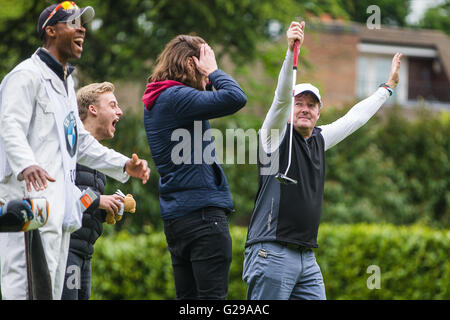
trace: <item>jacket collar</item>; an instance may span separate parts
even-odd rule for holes
[[[184,85],[184,84],[177,81],[171,80],[166,80],[162,81],[159,81],[148,83],[143,97],[142,100],[146,109],[149,110],[153,107],[159,95],[167,89],[173,86],[177,86]]]
[[[44,48],[40,48],[33,54],[32,59],[40,68],[42,72],[44,79],[49,80],[56,91],[61,95],[68,96],[70,90],[68,89],[73,85],[73,81],[70,76],[74,69],[75,68],[68,64],[67,67],[68,72],[67,73],[66,79],[64,82],[64,73],[62,65]],[[61,71],[62,73],[62,79],[61,76]]]
[[[36,53],[45,64],[64,82],[65,82],[68,76],[73,72],[75,68],[67,62],[66,70],[67,74],[65,74],[65,71],[61,63],[53,56],[50,53],[47,49],[43,48],[39,48]]]

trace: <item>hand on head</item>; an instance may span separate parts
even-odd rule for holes
[[[218,69],[217,63],[215,57],[214,51],[212,50],[208,44],[204,43],[203,43],[200,48],[200,57],[198,58],[195,56],[192,57],[199,72],[206,77],[213,72]]]

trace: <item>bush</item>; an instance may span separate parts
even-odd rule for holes
[[[316,254],[318,262],[322,268],[328,299],[450,299],[450,263],[448,259],[448,253],[450,249],[450,231],[438,231],[423,226],[397,227],[390,225],[360,224],[356,225],[325,225],[321,227],[319,234],[319,248]],[[367,280],[372,275],[368,272],[368,266],[379,266],[381,273],[381,289],[368,290]]]
[[[324,277],[328,299],[450,299],[450,263],[447,256],[450,251],[450,230],[439,231],[422,226],[398,227],[387,225],[358,224],[354,225],[333,225],[325,224],[320,227],[319,236],[319,247],[316,251],[316,256]],[[130,236],[127,231],[121,231],[117,235],[100,238],[96,246],[93,262],[92,299],[175,299],[175,294],[170,256],[168,252],[164,234],[147,228],[144,234]],[[246,299],[246,284],[241,280],[243,259],[243,253],[247,229],[235,226],[231,230],[233,242],[233,260],[230,271],[229,292],[228,299]],[[370,290],[367,286],[368,278],[372,275],[366,271],[370,265],[379,266],[381,273],[381,288]]]
[[[413,119],[407,120],[400,108],[386,108],[361,128],[336,146],[327,151],[326,178],[324,194],[323,222],[344,223],[373,222],[382,223],[390,223],[398,225],[416,223],[425,224],[437,228],[450,228],[450,167],[449,163],[450,135],[450,122],[447,113],[433,113],[428,109],[419,110]],[[329,123],[343,115],[345,110],[330,109],[321,116],[321,124]]]

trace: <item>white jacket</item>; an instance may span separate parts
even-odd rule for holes
[[[49,271],[54,299],[60,299],[63,288],[71,228],[65,220],[67,213],[77,211],[67,208],[75,203],[66,199],[68,192],[63,161],[63,153],[70,145],[70,166],[64,166],[72,169],[74,157],[82,164],[98,170],[122,182],[126,182],[130,177],[122,171],[128,158],[103,146],[84,129],[77,112],[69,118],[65,118],[63,122],[66,141],[61,142],[57,129],[57,116],[63,108],[57,109],[63,103],[71,108],[76,104],[73,80],[70,75],[67,80],[67,92],[62,80],[35,54],[20,64],[3,80],[0,89],[0,196],[8,200],[23,197],[45,197],[49,202],[49,217],[47,223],[39,229]],[[27,267],[24,237],[24,233],[1,233],[0,240],[1,285],[3,299],[27,299]],[[48,182],[48,188],[42,191],[27,193],[21,172],[30,165],[38,165],[47,171],[57,182]],[[78,140],[75,148],[76,135],[70,135],[76,130],[65,130],[75,123],[78,131]],[[49,99],[48,93],[54,98]]]
[[[0,195],[7,200],[27,196],[42,196],[48,198],[50,205],[50,219],[56,215],[64,216],[64,173],[58,133],[54,115],[55,104],[50,103],[43,79],[50,80],[54,92],[66,99],[73,99],[75,95],[74,84],[71,75],[67,79],[68,94],[61,79],[34,53],[32,57],[19,64],[4,80],[1,87],[0,97],[0,155],[5,154],[9,165],[11,169],[0,183]],[[125,162],[129,159],[121,154],[103,146],[84,129],[81,121],[77,121],[78,125],[78,163],[96,169],[121,182],[125,182],[130,178],[124,171]],[[47,171],[57,182],[48,182],[48,188],[40,192],[32,191],[29,195],[26,189],[21,172],[30,165],[38,165]],[[60,226],[59,216],[55,225]]]

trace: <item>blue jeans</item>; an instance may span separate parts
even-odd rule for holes
[[[62,295],[61,300],[89,300],[91,292],[91,258],[84,258],[70,251],[69,250],[64,283],[63,291]]]
[[[298,299],[311,300],[326,300],[324,283],[320,268],[316,261],[314,253],[311,249],[304,250],[294,249],[275,242],[263,242],[254,244],[246,248],[243,269],[243,280],[248,283],[247,299],[252,300],[294,300]]]

